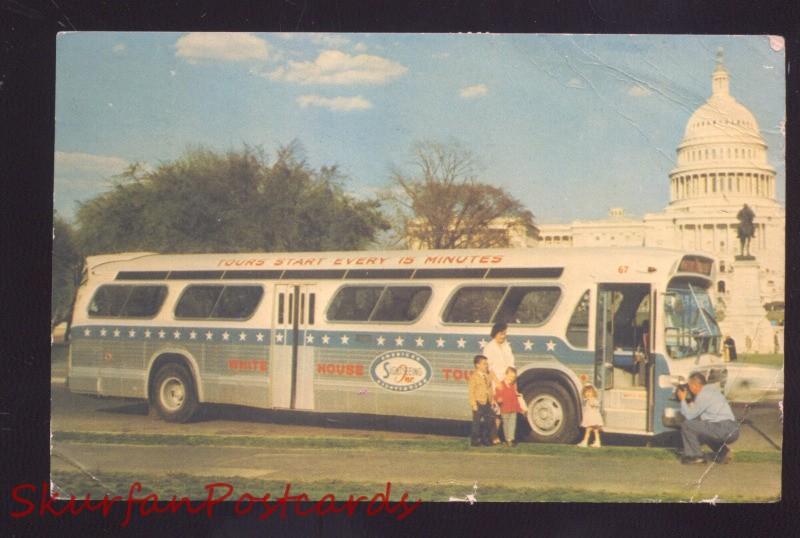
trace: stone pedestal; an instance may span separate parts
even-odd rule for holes
[[[725,316],[720,325],[723,335],[731,335],[735,341],[738,353],[771,353],[774,349],[774,329],[766,319],[766,313],[761,302],[759,274],[760,267],[757,260],[738,257],[733,264],[733,272],[727,279],[730,283],[731,295],[725,310]]]

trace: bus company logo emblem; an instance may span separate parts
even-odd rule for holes
[[[383,353],[375,358],[370,367],[371,378],[375,383],[388,390],[403,392],[416,390],[428,383],[432,376],[432,369],[428,361],[420,355],[412,351],[404,350],[395,350]]]

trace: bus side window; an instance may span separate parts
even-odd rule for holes
[[[293,323],[293,314],[294,294],[290,293],[288,297],[289,300],[288,305],[288,323],[291,324]]]
[[[278,296],[278,324],[284,324],[284,308],[285,294],[281,292]]]
[[[305,321],[305,293],[301,293],[300,298],[300,309],[299,316],[300,316],[299,323],[304,325]]]
[[[309,293],[308,310],[308,324],[313,326],[315,315],[315,293]]]
[[[466,286],[458,290],[451,299],[443,316],[443,321],[447,323],[490,323],[499,303],[504,296],[507,288],[503,287],[473,286]]]
[[[391,286],[386,288],[371,316],[369,321],[410,322],[416,320],[422,313],[431,295],[430,287],[414,286]]]
[[[502,305],[495,316],[492,322],[506,322],[511,324],[540,325],[544,323],[553,311],[561,295],[561,290],[556,287],[513,287],[506,295]]]
[[[586,290],[576,306],[573,312],[568,325],[566,333],[566,338],[569,343],[577,348],[586,348],[588,345],[588,335],[590,304],[590,291]]]
[[[102,285],[96,292],[90,303],[88,311],[90,317],[119,317],[131,291],[132,287],[127,285]]]

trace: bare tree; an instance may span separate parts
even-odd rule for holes
[[[390,198],[398,205],[403,238],[410,247],[438,249],[503,247],[509,246],[510,232],[515,230],[534,237],[538,235],[533,215],[523,204],[501,188],[480,182],[476,177],[476,161],[473,153],[456,143],[443,144],[435,141],[422,141],[412,147],[413,163],[410,173],[397,168],[392,171],[392,187]]]

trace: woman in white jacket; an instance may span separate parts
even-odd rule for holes
[[[512,351],[510,345],[507,340],[507,325],[504,321],[493,324],[490,335],[492,340],[483,347],[483,355],[487,357],[488,361],[490,376],[493,382],[493,389],[495,390],[502,380],[508,367],[515,367],[515,359]],[[497,416],[495,426],[493,433],[493,444],[497,444],[500,442],[497,433],[500,427],[501,419]]]

